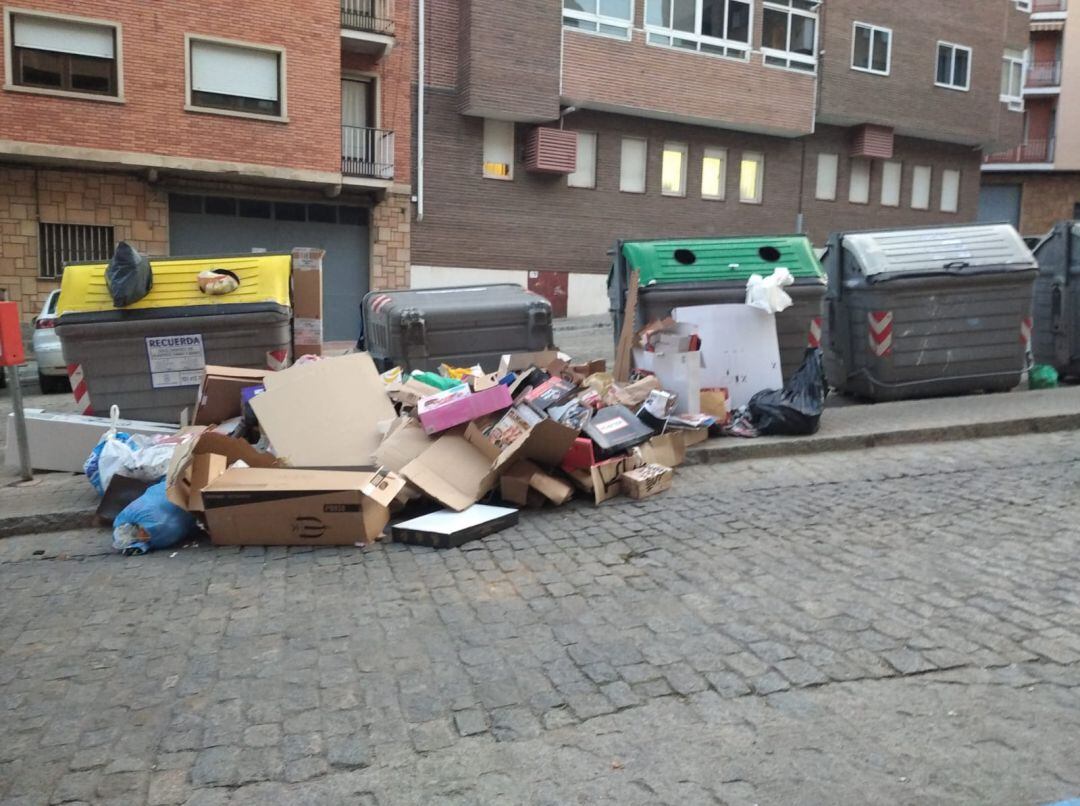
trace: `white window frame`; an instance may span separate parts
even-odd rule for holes
[[[753,0],[725,0],[725,27],[727,23],[727,3],[737,1],[749,6],[749,13],[746,42],[724,38],[701,35],[703,8],[703,0],[695,0],[695,32],[691,33],[668,27],[649,24],[649,6],[660,0],[645,0],[644,28],[648,45],[684,52],[696,52],[704,55],[741,61],[748,61],[751,52],[753,39],[754,7]],[[675,39],[696,43],[694,49],[674,45]],[[702,49],[703,45],[736,52],[718,53]],[[656,37],[667,37],[670,41],[666,43],[657,41]]]
[[[648,169],[648,139],[639,137],[622,137],[620,140],[620,159],[619,188],[620,192],[640,195],[647,193]],[[625,176],[624,172],[625,162],[625,143],[629,141],[642,144],[641,177],[640,189],[628,189],[625,186]]]
[[[970,91],[973,51],[970,47],[942,40],[938,40],[934,53],[934,84],[939,87],[952,90],[966,92]],[[937,70],[939,53],[942,47],[949,47],[952,51],[950,75],[955,79],[956,65],[956,51],[962,50],[967,52],[967,68],[966,83],[962,85],[947,83],[942,83],[937,80]]]
[[[109,103],[125,103],[123,59],[123,37],[122,24],[111,20],[15,7],[5,7],[3,17],[4,64],[5,78],[3,90],[8,91],[97,101]],[[25,86],[13,83],[13,62],[14,18],[19,16],[43,18],[110,28],[114,31],[114,58],[116,65],[116,95],[112,96],[95,93],[90,93]]]
[[[962,172],[957,169],[945,169],[942,171],[941,186],[939,196],[939,211],[947,213],[958,213],[962,188]],[[946,192],[950,175],[955,175],[955,198],[951,200],[951,205],[946,203]]]
[[[701,162],[701,199],[723,202],[726,198],[726,191],[728,160],[728,149],[720,147],[705,147]],[[705,177],[705,159],[719,159],[721,163],[721,168],[718,180],[718,194],[707,194],[704,187]]]
[[[802,54],[795,53],[790,50],[782,50],[761,46],[763,66],[796,72],[806,75],[816,74],[818,62],[817,57],[819,47],[821,22],[819,12],[821,4],[819,1],[813,10],[797,9],[790,5],[791,0],[765,0],[762,8],[814,19],[814,32],[813,55],[808,57]],[[791,67],[792,62],[808,65],[813,69],[808,70]],[[789,19],[787,48],[791,48],[791,27]],[[787,64],[770,64],[769,58],[779,60],[785,60]]]
[[[913,166],[910,204],[911,209],[916,210],[929,210],[932,196],[933,170],[932,166],[920,165]],[[925,203],[916,204],[916,192],[918,189],[918,184],[917,177],[924,172],[927,178]]]
[[[630,5],[630,18],[625,19],[616,17],[611,17],[599,14],[599,0],[592,0],[596,3],[597,13],[584,12],[566,8],[564,4],[562,9],[563,27],[564,29],[607,38],[625,41],[629,41],[631,37],[634,10],[636,3],[631,0]],[[564,24],[567,18],[593,23],[595,30]],[[601,25],[625,30],[623,35],[618,35],[601,30]]]
[[[891,28],[855,21],[852,28],[851,70],[882,76],[888,76],[891,72],[891,54],[893,38],[893,32]],[[856,35],[859,28],[869,29],[870,35],[869,61],[866,67],[861,67],[855,64]],[[886,55],[886,66],[884,71],[873,69],[874,55],[874,38],[877,33],[883,33],[887,35]]]
[[[765,152],[745,151],[740,156],[739,195],[740,203],[753,204],[763,204],[764,189]],[[755,189],[755,195],[752,197],[745,197],[743,193],[743,163],[752,161],[756,161],[759,167],[757,174],[757,181]]]
[[[198,34],[185,33],[184,37],[185,57],[185,84],[184,111],[242,118],[267,122],[288,123],[287,90],[287,69],[285,47]],[[192,103],[193,72],[192,67],[192,45],[197,41],[263,51],[276,54],[278,58],[278,73],[280,104],[280,112],[277,116],[237,110],[230,110],[196,105]]]
[[[1028,13],[1032,13],[1032,0],[1014,0],[1014,2],[1016,9],[1022,12]]]
[[[481,143],[481,178],[498,181],[510,181],[514,180],[516,146],[516,126],[514,122],[488,118],[484,118],[482,122]],[[504,124],[509,127],[510,135],[510,149],[507,175],[490,174],[485,170],[488,162],[485,147],[487,137],[484,130],[489,123],[496,124]]]
[[[835,153],[822,152],[817,155],[817,164],[815,176],[815,199],[825,201],[836,201],[839,175],[839,154]],[[822,183],[822,165],[823,159],[832,162],[832,180],[823,190]]]
[[[1023,94],[1026,81],[1028,50],[1020,52],[1012,51],[1020,55],[1014,56],[1007,50],[1003,55],[1002,66],[1003,71],[1008,70],[1010,85],[1014,68],[1019,64],[1020,74],[1018,93],[1014,95],[1004,93],[1000,94],[999,99],[1011,111],[1023,112],[1025,107]]]
[[[903,185],[903,162],[898,160],[888,160],[883,162],[882,173],[882,179],[880,201],[881,206],[898,208],[901,206]],[[888,176],[891,171],[896,172],[896,188],[895,197],[887,197],[886,192],[888,189]],[[890,168],[890,166],[896,166],[896,168]]]
[[[687,181],[689,152],[688,143],[673,141],[665,141],[662,146],[660,179],[661,195],[668,197],[687,197]],[[664,188],[664,174],[663,165],[664,155],[670,151],[682,153],[679,192],[669,191]]]
[[[591,131],[577,131],[577,165],[575,171],[567,176],[567,187],[581,189],[596,189],[596,167],[598,144],[598,133]],[[575,183],[574,178],[579,172],[582,167],[581,162],[581,143],[583,138],[591,138],[592,142],[592,164],[590,174],[586,177],[587,183]]]

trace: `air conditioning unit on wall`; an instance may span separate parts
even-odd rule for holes
[[[531,173],[567,175],[576,171],[577,153],[577,132],[545,127],[535,127],[529,133],[526,145],[526,170]]]

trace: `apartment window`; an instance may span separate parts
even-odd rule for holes
[[[943,171],[940,200],[940,211],[945,212],[954,213],[958,212],[961,175],[958,170],[948,169]]]
[[[851,160],[849,183],[849,202],[859,204],[868,204],[870,194],[870,160],[863,158],[855,158]]]
[[[8,13],[8,29],[11,33],[10,62],[11,66],[10,83],[15,86],[50,91],[119,97],[117,27],[70,18]]]
[[[1006,50],[1003,57],[1000,96],[1000,101],[1007,104],[1008,108],[1013,111],[1023,111],[1024,107],[1023,91],[1026,56],[1025,51]]]
[[[881,206],[899,207],[901,198],[902,170],[902,163],[895,161],[887,161],[883,163],[882,172]]]
[[[818,155],[815,198],[832,201],[836,199],[839,155],[822,153]]]
[[[745,0],[646,0],[646,30],[649,44],[690,50],[708,54],[743,59],[748,58],[750,47],[751,3]]]
[[[913,172],[911,198],[911,209],[929,210],[932,176],[932,168],[928,166],[915,166]]]
[[[576,170],[567,176],[567,183],[569,187],[586,188],[595,188],[596,151],[597,137],[596,133],[584,132],[577,132],[577,155]]]
[[[741,159],[740,172],[740,201],[746,203],[761,203],[763,194],[764,155],[757,152],[744,152]]]
[[[44,279],[56,279],[61,278],[64,264],[81,261],[108,261],[114,252],[114,229],[108,226],[74,225],[69,224],[39,223],[39,276]]]
[[[701,194],[702,198],[714,200],[723,200],[725,196],[727,153],[726,149],[720,148],[705,148],[702,164]]]
[[[662,155],[662,194],[669,196],[686,196],[687,145],[679,143],[665,143]]]
[[[629,40],[632,23],[633,7],[631,0],[563,0],[563,27]]]
[[[513,179],[514,126],[513,122],[489,119],[485,119],[483,125],[483,177],[488,178],[508,180]]]
[[[817,9],[820,4],[817,0],[767,0],[764,4],[762,43],[765,64],[813,73],[816,68]]]
[[[621,142],[620,175],[620,191],[631,193],[645,193],[646,185],[647,140],[636,138],[623,138]]]
[[[968,91],[970,84],[970,64],[972,52],[970,48],[945,42],[938,42],[936,75],[935,82],[938,86],[953,89]]]
[[[1032,10],[1032,4],[1031,0],[1014,0],[1016,8],[1020,11],[1030,13]]]
[[[279,49],[191,38],[189,42],[190,54],[190,108],[200,110],[221,111],[231,114],[284,117],[284,52]]]
[[[881,75],[888,75],[890,71],[892,30],[855,21],[853,31],[853,41],[852,68],[858,70]]]

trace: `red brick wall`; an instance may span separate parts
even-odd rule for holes
[[[644,33],[635,30],[631,43],[564,29],[563,36],[563,94],[570,103],[586,106],[640,110],[686,119],[722,122],[726,125],[792,135],[808,133],[813,129],[814,76],[762,65],[759,53],[746,62],[646,45]],[[761,5],[757,4],[756,32],[760,31]]]
[[[1008,111],[999,99],[1002,56],[1006,47],[1025,49],[1027,40],[1027,15],[1017,11],[1009,0],[956,0],[912,3],[893,0],[828,0],[822,8],[819,120],[840,125],[875,123],[895,127],[900,134],[971,144],[993,144],[1009,148],[1019,140],[1022,114]],[[874,75],[850,69],[854,20],[893,29],[891,70],[889,76]],[[971,89],[965,92],[935,86],[936,56],[938,39],[972,48]]]
[[[1060,57],[1059,48],[1062,36],[1060,32],[1036,32],[1031,35],[1031,48],[1033,60],[1039,62],[1052,62]]]
[[[522,148],[529,125],[517,126],[517,162],[512,182],[482,179],[482,121],[457,114],[454,93],[429,90],[425,219],[414,224],[412,262],[417,265],[603,272],[610,263],[605,253],[617,237],[658,237],[680,235],[774,234],[794,231],[799,207],[800,170],[804,139],[806,144],[806,172],[803,183],[806,225],[815,242],[822,243],[830,230],[972,221],[977,210],[979,154],[967,147],[897,138],[896,154],[905,164],[900,208],[880,207],[881,163],[873,163],[870,205],[847,203],[848,160],[842,157],[836,203],[814,201],[817,151],[848,154],[848,131],[822,126],[817,134],[803,139],[780,138],[587,111],[573,113],[565,119],[568,128],[598,133],[596,189],[567,188],[565,177],[529,175],[523,168]],[[621,136],[648,137],[647,190],[643,195],[619,192]],[[662,197],[659,187],[662,143],[667,139],[689,144],[686,198]],[[744,204],[738,201],[738,164],[742,150],[762,151],[766,157],[763,205]],[[725,202],[700,198],[702,151],[709,146],[729,149]],[[912,167],[917,164],[934,167],[931,211],[909,210]],[[938,213],[941,173],[945,167],[962,169],[960,213]]]
[[[1052,136],[1051,127],[1051,117],[1056,104],[1056,99],[1027,98],[1025,103],[1028,122],[1028,141],[1044,141]]]
[[[0,91],[0,138],[42,143],[272,165],[335,172],[340,170],[339,6],[336,0],[275,0],[169,0],[163,3],[140,0],[28,0],[17,4],[21,9],[54,11],[119,22],[123,27],[124,104],[119,104]],[[288,124],[186,112],[184,33],[201,34],[285,47],[287,59]],[[407,9],[410,4],[403,0],[396,5]]]

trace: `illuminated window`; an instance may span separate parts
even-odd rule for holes
[[[744,152],[741,159],[740,172],[740,201],[746,203],[761,203],[763,194],[764,155],[756,152]]]
[[[514,124],[508,121],[485,119],[483,126],[483,174],[484,178],[507,179],[513,178]]]
[[[678,143],[665,143],[662,156],[662,194],[670,196],[686,196],[686,167],[687,145]]]
[[[701,192],[702,198],[716,200],[723,200],[725,195],[727,155],[726,149],[718,148],[706,148],[702,161],[702,169]]]

